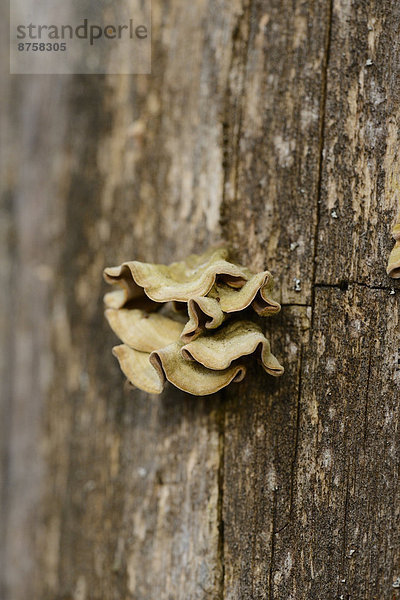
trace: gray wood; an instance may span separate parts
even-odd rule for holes
[[[399,8],[388,0],[366,2],[261,0],[153,2],[153,72],[151,76],[3,76],[0,240],[1,433],[0,596],[2,600],[148,600],[361,598],[391,600],[399,597],[400,522],[399,471],[399,285],[385,275],[392,226],[398,209]],[[206,399],[195,398],[169,388],[159,399],[127,388],[110,351],[115,340],[102,315],[102,267],[132,258],[161,262],[178,259],[222,239],[229,243],[236,257],[255,269],[271,268],[283,306],[280,315],[265,323],[275,353],[285,365],[285,376],[275,381],[254,367],[243,382]]]

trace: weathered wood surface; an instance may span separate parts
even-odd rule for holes
[[[1,281],[1,372],[1,600],[148,600],[360,598],[382,600],[398,598],[400,588],[392,586],[400,575],[399,286],[384,275],[392,228],[399,202],[399,147],[400,7],[388,0],[291,2],[281,0],[164,2],[153,0],[153,76],[4,77],[2,88],[2,176],[0,277]],[[267,265],[276,276],[283,306],[281,314],[266,324],[275,352],[287,369],[281,380],[272,380],[255,369],[245,381],[213,397],[199,399],[168,389],[160,399],[126,389],[110,351],[115,339],[102,318],[102,267],[130,258],[168,261],[226,239],[239,259],[257,269]]]

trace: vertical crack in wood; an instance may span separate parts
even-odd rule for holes
[[[364,422],[364,430],[363,443],[364,451],[365,453],[366,440],[367,436],[368,416],[369,393],[370,380],[371,374],[372,353],[372,349],[371,347],[369,352],[368,369],[365,396]]]
[[[337,590],[336,595],[339,597],[340,584],[341,580],[347,580],[347,577],[345,573],[346,549],[347,545],[347,526],[349,507],[350,462],[348,445],[347,443],[349,430],[346,426],[344,430],[343,449],[343,456],[348,458],[344,458],[345,476],[345,493],[343,517],[343,530],[341,560],[340,571],[337,580]],[[347,409],[344,410],[344,422],[347,423]]]
[[[288,521],[290,521],[292,516],[294,500],[294,481],[297,461],[298,451],[299,438],[300,420],[300,409],[302,390],[302,369],[303,351],[303,347],[300,346],[299,364],[298,379],[298,391],[297,398],[295,432],[294,449],[292,461],[291,466],[290,483],[289,512]]]
[[[234,198],[236,199],[238,190],[239,168],[240,144],[242,134],[243,112],[245,100],[245,94],[244,92],[245,88],[246,74],[250,42],[252,7],[253,0],[250,0],[245,8],[244,17],[247,17],[247,35],[244,41],[242,68],[240,86],[240,93],[238,115],[238,128],[234,161],[235,159],[234,170]]]
[[[273,508],[272,525],[271,548],[271,554],[269,570],[268,593],[268,600],[273,600],[273,576],[275,553],[275,537],[277,532],[276,529],[276,522],[277,500],[277,487],[275,487],[273,494]]]
[[[225,568],[224,545],[224,517],[223,512],[224,490],[224,478],[225,456],[225,400],[223,392],[220,395],[221,398],[220,402],[218,424],[218,443],[219,459],[217,479],[218,490],[217,507],[218,535],[218,546],[217,550],[218,556],[218,563],[220,571],[219,582],[219,590],[218,594],[219,600],[224,600],[225,588]]]
[[[317,183],[317,204],[316,211],[317,215],[314,234],[313,262],[312,265],[312,287],[311,291],[312,297],[312,304],[311,329],[313,329],[314,320],[315,294],[314,287],[316,280],[318,241],[318,237],[320,221],[320,208],[322,189],[323,155],[326,124],[326,108],[328,80],[328,71],[331,48],[332,20],[333,16],[333,0],[329,0],[329,5],[324,56],[321,73],[321,90],[320,113],[319,144],[318,176]]]
[[[233,172],[233,198],[236,199],[238,190],[240,143],[242,132],[243,109],[245,101],[244,87],[246,78],[247,60],[250,43],[250,39],[252,8],[253,0],[250,0],[243,8],[243,13],[238,19],[232,35],[232,54],[228,72],[224,103],[224,114],[222,126],[223,136],[222,144],[223,150],[223,169],[224,173],[223,180],[223,194],[221,206],[220,219],[222,226],[224,222],[224,215],[226,204],[226,193],[230,168],[228,156],[231,155],[232,168]],[[234,71],[236,59],[241,64],[240,77],[236,96],[237,104],[237,132],[236,139],[233,141],[234,133],[234,122],[235,118],[234,103],[232,100],[233,93],[231,89],[230,82],[231,75]],[[235,44],[242,36],[243,48],[241,54],[241,60]],[[242,23],[247,19],[247,35],[241,36]],[[234,147],[234,151],[230,153],[230,146]],[[231,123],[230,114],[234,114]]]
[[[300,422],[300,412],[302,389],[302,371],[303,351],[303,347],[301,344],[300,348],[298,372],[297,376],[298,386],[297,400],[295,422],[295,427],[294,446],[293,455],[291,463],[290,477],[289,506],[288,517],[286,523],[275,532],[277,534],[283,531],[289,524],[292,518],[294,501],[294,481],[297,461],[299,440]]]
[[[337,587],[337,597],[339,597],[340,583],[341,580],[347,580],[347,577],[345,573],[346,549],[347,545],[347,522],[348,518],[349,498],[349,475],[350,467],[349,462],[349,458],[346,467],[346,490],[344,510],[343,530],[342,553],[341,568],[340,572],[338,576]]]

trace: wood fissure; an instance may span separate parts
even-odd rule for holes
[[[270,566],[269,567],[268,590],[268,600],[273,600],[274,596],[274,589],[273,578],[274,570],[275,548],[276,523],[277,497],[278,489],[276,487],[273,491],[272,519],[271,547],[271,550],[269,562]]]
[[[298,392],[296,412],[295,435],[294,444],[293,457],[291,465],[290,482],[289,509],[288,522],[291,519],[293,510],[294,502],[294,483],[296,466],[298,455],[298,449],[300,430],[300,410],[302,395],[302,376],[303,360],[303,356],[304,352],[302,347],[300,347],[299,356],[298,385]]]
[[[247,4],[242,7],[242,13],[238,17],[232,33],[232,42],[231,59],[227,76],[227,82],[224,99],[224,111],[222,125],[222,131],[223,137],[222,141],[224,162],[224,171],[222,205],[220,213],[220,221],[223,230],[225,224],[224,209],[226,201],[226,192],[229,181],[229,171],[227,167],[228,157],[233,161],[233,198],[237,197],[240,153],[240,144],[242,132],[242,116],[245,92],[244,88],[246,76],[247,58],[250,42],[251,16],[253,0],[247,0]],[[235,99],[233,90],[231,78],[235,73],[235,66],[238,61],[241,68]]]
[[[314,237],[313,250],[312,290],[311,306],[314,314],[314,306],[315,300],[314,287],[316,283],[316,279],[318,255],[318,239],[320,223],[320,205],[322,201],[322,184],[324,157],[324,142],[326,118],[326,105],[328,89],[328,73],[331,44],[333,9],[333,4],[334,0],[329,0],[329,8],[327,16],[326,34],[325,43],[324,57],[321,74],[321,89],[320,112],[320,125],[318,145],[318,163],[317,186],[316,216]],[[313,327],[313,315],[311,324]]]
[[[346,475],[345,492],[344,511],[344,515],[342,528],[343,532],[342,537],[343,539],[342,546],[341,568],[338,575],[337,588],[337,597],[340,593],[340,585],[347,580],[345,565],[346,561],[347,535],[348,518],[349,502],[349,485],[350,477],[349,472],[350,468],[348,462],[346,465]]]
[[[219,453],[218,476],[218,504],[217,508],[218,530],[218,560],[220,572],[219,577],[219,600],[224,600],[225,596],[225,569],[224,546],[224,515],[223,511],[224,501],[224,477],[225,443],[225,419],[224,396],[224,392],[220,392],[219,426]]]
[[[337,289],[343,292],[346,292],[349,286],[357,286],[368,289],[373,290],[377,290],[388,291],[393,295],[400,291],[399,285],[396,282],[391,285],[386,286],[380,285],[373,285],[363,282],[348,280],[350,281],[335,283],[315,283],[313,288],[330,289]]]
[[[372,354],[372,348],[371,346],[368,361],[368,367],[367,378],[365,388],[365,398],[364,421],[364,432],[363,439],[364,453],[365,449],[368,431],[368,407],[369,403],[370,385],[371,376]]]

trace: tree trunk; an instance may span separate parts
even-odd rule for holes
[[[2,288],[0,330],[4,351],[1,358],[1,600],[133,600],[360,599],[393,600],[400,597],[399,389],[400,377],[399,285],[384,273],[400,194],[399,149],[400,5],[389,0],[220,0],[153,0],[152,76],[6,76],[3,81],[3,124],[0,279]],[[243,382],[213,396],[197,398],[169,388],[160,398],[127,389],[111,351],[116,339],[103,319],[103,267],[132,259],[163,263],[179,259],[224,239],[240,262],[258,270],[267,266],[275,276],[283,311],[266,324],[275,354],[285,366],[285,375],[276,381],[254,368]]]

